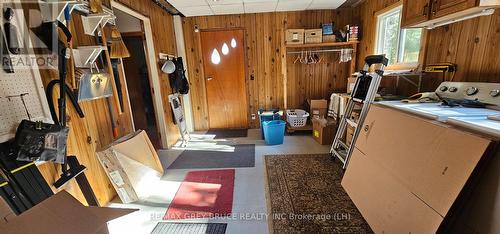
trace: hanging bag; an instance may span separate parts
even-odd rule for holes
[[[44,123],[40,121],[35,122],[27,120],[23,120],[17,129],[15,139],[15,145],[17,148],[17,160],[22,161],[53,161],[57,163],[64,163],[69,129],[59,125]]]

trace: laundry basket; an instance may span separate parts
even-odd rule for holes
[[[260,121],[261,135],[262,139],[265,139],[264,133],[263,124],[265,121],[280,120],[282,120],[281,119],[283,115],[283,111],[281,111],[278,109],[266,110],[260,109],[258,112],[259,117]]]
[[[307,123],[307,120],[310,114],[305,111],[300,109],[292,109],[286,111],[287,117],[287,121],[292,128],[304,127]]]
[[[267,145],[276,145],[283,144],[286,125],[286,122],[281,120],[274,120],[270,121],[267,121],[263,122],[263,128],[265,137],[265,141]]]

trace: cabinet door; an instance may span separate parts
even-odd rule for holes
[[[431,0],[404,0],[403,5],[402,23],[402,27],[406,27],[410,26],[427,21],[429,18],[431,6]]]
[[[441,17],[450,14],[468,9],[476,6],[477,2],[480,2],[476,0],[432,0],[432,8],[431,19],[433,19]]]

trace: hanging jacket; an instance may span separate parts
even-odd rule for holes
[[[185,75],[185,71],[183,63],[182,57],[172,59],[176,68],[174,72],[175,73],[169,74],[169,80],[171,88],[173,93],[186,94],[190,93],[189,92],[189,83]]]

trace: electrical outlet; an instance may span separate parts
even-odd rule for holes
[[[251,114],[251,119],[254,120],[256,119],[256,114]]]

